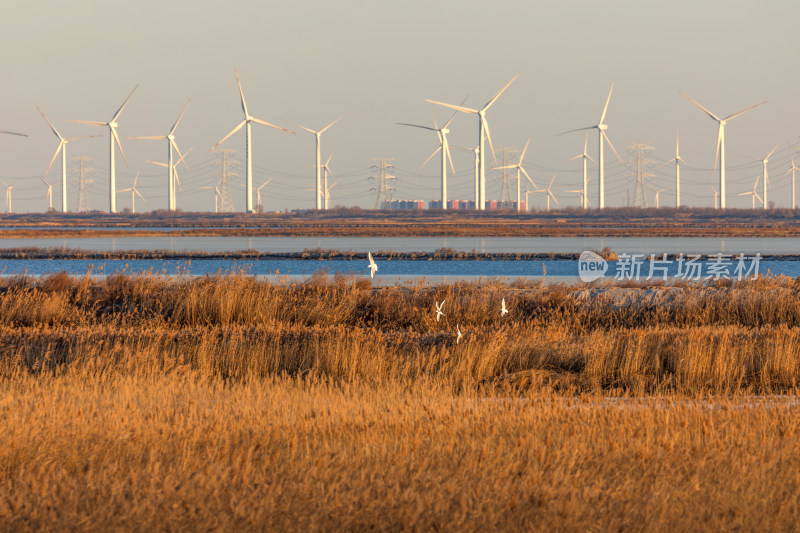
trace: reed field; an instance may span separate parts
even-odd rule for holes
[[[271,283],[242,275],[182,279],[146,276],[11,278],[0,281],[0,529],[5,530],[485,530],[794,530],[800,522],[800,402],[796,401],[800,374],[800,281],[783,277],[711,284],[546,285],[536,282],[373,287],[368,280],[318,274],[304,283]],[[435,302],[444,300],[444,318],[435,321]],[[511,313],[499,316],[503,297]]]

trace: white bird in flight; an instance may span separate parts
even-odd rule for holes
[[[501,317],[505,316],[509,312],[506,306],[506,303],[504,298],[503,297],[501,304]]]
[[[463,336],[461,331],[460,330],[460,325],[457,324],[457,339],[456,344],[460,344],[459,343]]]
[[[444,316],[442,309],[445,302],[444,299],[441,303],[435,302],[436,306],[436,319],[438,323],[439,321],[441,316]]]
[[[366,267],[371,270],[370,275],[371,279],[374,279],[375,273],[378,269],[378,267],[376,263],[375,263],[371,254],[371,252],[368,252],[368,255],[369,265]]]

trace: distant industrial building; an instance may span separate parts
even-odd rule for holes
[[[449,200],[447,203],[447,210],[475,210],[475,202],[472,200]],[[486,201],[486,210],[498,210],[502,209],[513,210],[517,210],[517,201],[500,202],[495,200]],[[442,209],[442,202],[439,200],[432,200],[434,201],[429,201],[428,208],[432,210]],[[526,207],[525,202],[521,202],[521,211],[525,211]]]
[[[382,202],[381,206],[382,209],[393,210],[424,210],[424,200],[390,200]]]

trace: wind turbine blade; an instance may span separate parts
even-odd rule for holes
[[[730,115],[724,119],[727,120],[725,121],[731,120],[757,107],[766,103],[766,100],[759,103],[749,107],[737,113]]]
[[[437,128],[433,128],[426,126],[418,125],[407,123],[395,123],[398,125],[402,125],[419,128],[428,130],[433,131],[437,131],[438,133],[439,129]]]
[[[580,154],[580,155],[575,156],[565,161],[567,162],[583,158],[584,156],[584,154]]]
[[[485,111],[489,109],[495,102],[504,91],[518,78],[519,74],[517,73],[493,98],[489,100],[482,110]]]
[[[760,195],[756,194],[758,193],[753,193],[755,196],[762,204],[762,206],[764,202]]]
[[[15,132],[7,130],[0,130],[0,133],[8,134],[13,135],[27,137],[29,136],[26,134]]]
[[[450,151],[449,146],[449,144],[445,135],[443,135],[443,148],[450,164],[450,168],[455,175],[455,171]]]
[[[150,160],[146,160],[146,162],[157,165],[163,167],[168,167],[169,165],[165,163]]]
[[[117,111],[110,122],[115,122],[128,103],[131,98],[138,87],[139,85],[137,84],[123,103],[122,105]]]
[[[603,137],[608,144],[610,146],[620,162],[624,164],[624,162],[619,154],[611,142],[605,131],[601,130],[600,130]]]
[[[574,132],[588,130],[596,129],[598,127],[596,126],[588,126],[590,127],[586,127],[574,129],[562,132],[556,135],[557,136],[558,136]]]
[[[107,124],[106,122],[92,121],[73,120],[71,119],[61,119],[67,122],[78,123],[90,125],[101,126],[106,126]]]
[[[170,139],[170,143],[176,152],[179,157],[178,163],[174,163],[176,167],[182,163],[183,163],[187,170],[190,170],[185,160],[185,156],[193,149],[193,147],[185,154],[181,154],[181,153],[177,145],[174,141]]]
[[[38,109],[45,120],[51,128],[54,133],[60,140],[64,139],[57,130],[51,122],[47,118],[42,110],[37,106],[37,111]],[[9,133],[7,132],[3,131],[6,133]]]
[[[485,115],[479,115],[482,122],[483,122],[484,128],[489,145],[490,149],[493,159],[495,165],[497,165],[497,161],[491,138],[490,130],[488,125],[488,121],[486,120]]]
[[[591,161],[595,164],[597,164],[596,162],[592,157],[587,154],[585,154],[585,157]]]
[[[682,95],[710,116],[710,117],[718,122],[722,120],[709,110],[687,95],[681,91],[678,92]]]
[[[245,115],[245,118],[248,118],[249,116],[243,91],[238,74],[238,69],[235,68],[235,74],[238,87],[240,94],[241,102],[243,111]]]
[[[289,133],[294,134],[296,134],[296,132],[287,129],[267,122],[260,119],[255,118],[251,118],[252,121],[257,123],[263,125]]]
[[[241,122],[209,150],[207,151],[210,152],[212,151],[231,136],[237,132],[248,122],[244,120]]]
[[[182,118],[191,100],[188,100],[177,119],[169,133],[169,135],[172,135],[176,129]]]
[[[424,101],[431,103],[460,111],[466,113],[473,114],[477,114],[478,110],[450,104],[428,99]]]
[[[329,190],[336,186],[341,180],[337,180],[337,181],[333,183],[333,184],[328,187],[328,191]]]
[[[773,154],[777,148],[780,143],[777,143],[769,153],[764,159],[764,160],[768,160]]]
[[[744,192],[746,193],[740,193],[736,195],[738,196],[745,196],[755,194],[751,192]]]
[[[182,191],[182,188],[177,168],[176,168],[173,170],[176,182],[176,183],[178,186],[179,191],[183,192]]]
[[[115,128],[110,128],[114,138],[122,156],[125,163],[126,167],[128,166],[127,160],[123,149],[117,132]]]
[[[554,200],[557,205],[560,205],[559,201],[557,199],[553,193],[548,189],[547,191],[550,197]]]
[[[525,156],[527,150],[529,145],[530,139],[528,139],[520,157],[519,160],[518,164],[521,165]]]
[[[588,147],[588,132],[587,130],[585,137],[585,142],[583,154],[584,155],[586,154]]]
[[[45,177],[49,172],[49,171],[52,167],[53,164],[60,153],[64,145],[63,141],[59,143],[57,150],[56,150],[54,155],[44,175]]]
[[[132,189],[135,189],[137,183],[139,178],[140,172],[137,171],[137,173],[134,180],[132,187]]]
[[[548,191],[552,186],[556,177],[556,175],[554,174],[548,187]]]
[[[331,123],[326,126],[319,132],[320,134],[323,133],[332,126],[343,118],[346,114],[347,113],[343,114]]]
[[[442,150],[442,147],[440,146],[427,158],[417,170],[418,173],[438,152]]]
[[[138,190],[134,189],[133,188],[133,192],[137,195],[144,201],[146,202],[147,201],[141,194]]]
[[[530,183],[534,188],[537,187],[527,172],[524,168],[520,166],[519,168],[521,171],[526,177]]]
[[[610,101],[614,86],[615,81],[612,81],[611,87],[601,116],[600,120],[597,124],[603,124],[607,111]]]

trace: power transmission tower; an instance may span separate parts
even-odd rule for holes
[[[77,163],[78,166],[71,169],[72,172],[77,172],[79,179],[78,204],[77,209],[78,212],[86,212],[90,210],[87,186],[95,181],[88,179],[88,174],[96,169],[86,166],[90,162],[94,159],[91,157],[73,157],[72,161]]]
[[[373,159],[379,162],[378,166],[373,164],[371,168],[379,170],[379,175],[368,178],[373,183],[377,178],[378,182],[378,186],[370,189],[371,190],[377,191],[377,195],[375,209],[383,209],[384,205],[392,200],[393,194],[395,187],[390,185],[390,180],[395,180],[396,177],[387,173],[387,170],[394,167],[389,162],[395,159]]]
[[[233,149],[224,149],[220,151],[220,161],[212,163],[220,168],[220,177],[217,185],[219,192],[219,212],[234,212],[234,207],[230,187],[231,179],[239,175],[231,170],[240,164],[231,157],[237,152]]]
[[[648,207],[648,205],[645,188],[645,180],[655,176],[653,173],[647,172],[645,167],[653,165],[656,162],[645,157],[655,148],[649,145],[641,143],[631,143],[627,150],[635,155],[635,171],[631,174],[635,180],[635,186],[633,200],[634,207]]]
[[[512,178],[509,172],[511,166],[509,155],[518,152],[509,147],[502,147],[502,167],[501,165],[502,174],[501,178],[502,180],[500,203],[502,207],[507,208],[511,207],[512,197],[511,195],[510,182]]]

